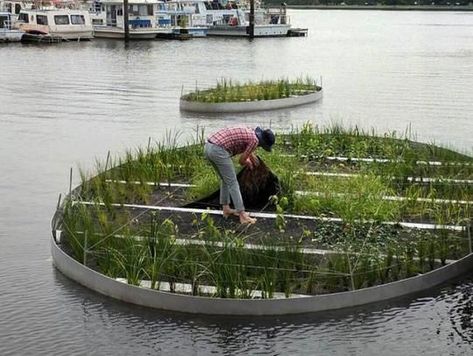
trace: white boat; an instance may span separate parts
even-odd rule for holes
[[[129,0],[129,33],[130,39],[154,39],[163,34],[172,34],[172,29],[170,25],[170,16],[166,14],[160,14],[160,6],[163,6],[164,2],[160,0]],[[93,15],[95,26],[94,24],[95,37],[106,38],[114,38],[123,39],[125,35],[123,0],[102,0],[100,3],[100,11]]]
[[[0,12],[0,43],[5,42],[17,42],[21,41],[24,32],[16,29],[12,29],[12,14],[8,12]]]
[[[274,8],[265,9],[256,4],[254,15],[254,37],[282,37],[287,36],[291,26],[287,15],[285,6]],[[232,19],[225,16],[218,20],[209,30],[209,35],[216,36],[241,36],[245,37],[250,36],[250,20],[250,11],[246,5],[236,5],[238,12]]]
[[[90,17],[89,12],[84,10],[51,7],[46,9],[25,9],[21,10],[18,16],[18,20],[14,24],[14,28],[21,30],[27,33],[42,34],[56,37],[60,37],[65,40],[85,40],[93,38],[93,29]]]
[[[164,19],[169,18],[169,25],[175,34],[188,34],[193,37],[204,37],[207,35],[208,27],[204,21],[195,13],[199,10],[196,4],[197,4],[195,0],[169,0],[160,6],[158,14],[159,18],[158,21],[167,21]]]
[[[208,27],[208,36],[230,36],[249,37],[249,11],[247,6],[239,2],[229,1],[225,2],[202,0],[180,0],[181,3],[187,4],[186,8],[190,15],[193,26],[204,26]],[[270,37],[287,36],[290,28],[289,20],[284,6],[278,10],[270,9],[264,9],[257,5],[255,11],[254,37]]]

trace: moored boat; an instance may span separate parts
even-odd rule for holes
[[[159,8],[165,3],[160,0],[129,0],[129,35],[130,39],[155,39],[161,34],[172,34],[172,29],[170,25],[169,15],[159,14]],[[100,11],[95,13],[94,18],[94,23],[102,23],[99,25],[94,25],[95,37],[123,39],[125,36],[125,24],[123,0],[102,0],[101,3]]]
[[[46,9],[27,9],[21,10],[18,16],[18,20],[14,24],[14,28],[21,30],[27,33],[48,35],[52,37],[60,37],[64,40],[88,40],[93,38],[93,29],[89,13],[88,11],[75,9],[61,8],[50,8]]]
[[[0,43],[11,42],[17,42],[21,41],[24,32],[16,29],[12,29],[12,14],[8,12],[0,12]]]
[[[173,0],[184,4],[184,8],[187,12],[193,26],[204,26],[208,27],[207,35],[212,36],[227,36],[246,37],[250,36],[249,25],[249,10],[242,2],[232,1],[185,0]],[[280,8],[263,9],[258,3],[254,13],[254,37],[274,37],[287,36],[291,26],[284,6]]]
[[[206,24],[205,19],[203,21],[198,14],[199,11],[197,2],[194,0],[170,0],[160,7],[159,15],[164,15],[163,19],[168,18],[169,25],[172,29],[174,35],[187,35],[191,37],[204,37],[207,35],[208,27]]]

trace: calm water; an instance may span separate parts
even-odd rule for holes
[[[342,11],[291,11],[292,23],[299,27],[309,27],[308,38],[258,39],[252,42],[242,39],[205,39],[132,43],[126,48],[123,43],[98,40],[86,43],[67,43],[53,46],[17,45],[0,45],[0,355],[11,355],[197,354],[259,354],[282,355],[306,354],[375,355],[452,355],[471,354],[473,350],[473,277],[467,276],[458,282],[417,296],[367,308],[330,313],[276,318],[221,318],[168,313],[123,304],[88,291],[63,276],[52,267],[49,250],[50,230],[49,224],[59,193],[68,190],[69,167],[93,168],[95,158],[105,159],[108,149],[117,154],[128,148],[147,144],[148,136],[158,140],[169,130],[181,130],[185,140],[199,125],[212,129],[236,123],[271,125],[281,131],[308,121],[321,125],[337,122],[369,129],[416,132],[418,141],[433,141],[471,152],[473,128],[473,13]],[[181,91],[214,84],[217,78],[224,77],[242,80],[305,75],[322,76],[325,96],[322,102],[293,110],[243,115],[210,116],[179,113],[178,100]]]

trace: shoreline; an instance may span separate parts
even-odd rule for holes
[[[473,11],[473,6],[453,6],[421,5],[423,6],[415,5],[287,5],[287,8],[292,9],[306,9],[329,10],[361,10],[368,11],[366,10],[389,11]]]

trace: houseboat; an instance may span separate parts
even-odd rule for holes
[[[208,35],[213,36],[225,36],[248,37],[250,34],[249,30],[250,20],[250,11],[247,6],[236,3],[229,2],[225,5],[225,9],[215,8],[215,3],[206,2],[207,12],[213,15],[213,24],[209,29]],[[277,8],[264,9],[257,4],[254,14],[254,37],[280,37],[287,36],[291,26],[284,6]],[[233,11],[232,17],[227,11],[231,8]]]
[[[231,1],[222,2],[218,1],[198,0],[172,0],[180,4],[194,27],[208,27],[207,35],[212,36],[230,36],[249,37],[249,9],[244,3]],[[287,36],[290,26],[285,7],[274,9],[264,9],[257,4],[255,8],[255,16],[254,37],[268,37]]]
[[[169,22],[174,34],[188,34],[193,37],[204,37],[207,35],[208,27],[205,20],[200,17],[200,10],[195,0],[170,0],[159,6],[159,11],[158,16],[165,15],[161,18],[169,18]]]
[[[129,12],[129,33],[130,39],[154,39],[163,34],[172,34],[170,15],[162,11],[165,2],[159,0],[128,0]],[[124,12],[123,0],[101,0],[97,12],[93,15],[95,26],[94,24],[95,37],[123,39],[125,37]]]
[[[21,10],[18,16],[18,20],[15,22],[14,27],[27,33],[50,35],[51,36],[60,37],[64,40],[87,40],[93,38],[93,29],[89,13],[89,11],[64,8],[50,8],[46,9],[25,9]]]
[[[12,14],[8,12],[0,12],[0,43],[11,42],[17,42],[21,41],[24,32],[16,29],[12,29]]]

